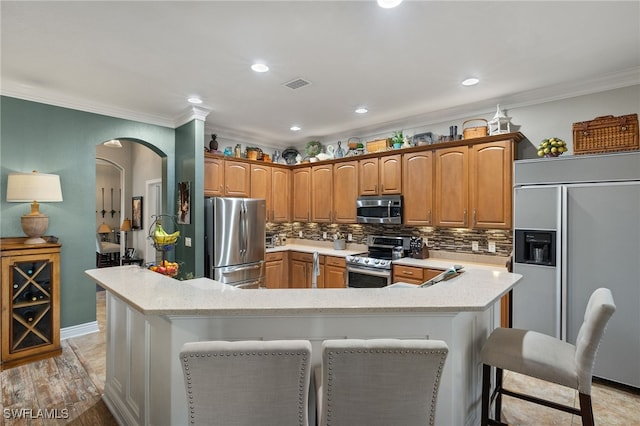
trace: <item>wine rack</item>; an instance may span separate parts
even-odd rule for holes
[[[2,333],[0,367],[2,369],[60,353],[59,330],[59,268],[60,244],[52,243],[33,245],[25,245],[19,238],[2,238],[0,242],[2,257],[2,313],[0,320]]]

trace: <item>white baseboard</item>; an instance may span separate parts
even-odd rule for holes
[[[97,332],[99,331],[98,322],[96,321],[86,323],[77,325],[69,327],[62,328],[60,331],[60,339],[63,340]]]

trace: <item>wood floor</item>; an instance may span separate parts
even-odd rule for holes
[[[2,400],[0,404],[0,425],[50,425],[65,424],[89,426],[116,425],[115,420],[101,399],[104,387],[105,369],[105,292],[97,292],[97,315],[100,332],[62,341],[62,355],[0,372],[0,383],[2,387]],[[596,425],[640,426],[640,395],[594,383],[592,394]],[[505,397],[503,401],[503,419],[514,425],[581,425],[580,419],[575,416]],[[560,403],[577,404],[575,392],[570,389],[506,372],[505,383],[515,390],[536,389],[540,396],[555,397]]]

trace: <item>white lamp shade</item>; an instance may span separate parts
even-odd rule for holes
[[[8,175],[6,198],[6,202],[62,202],[63,200],[61,189],[60,180],[58,175],[38,173],[34,171],[31,173],[14,173]]]

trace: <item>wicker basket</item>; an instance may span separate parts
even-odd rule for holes
[[[380,140],[375,140],[367,142],[366,144],[367,152],[370,153],[383,152],[387,150],[391,145],[391,140],[389,139],[378,139]]]
[[[640,149],[639,142],[638,114],[630,114],[617,117],[611,116],[612,115],[599,117],[589,121],[579,122],[573,124],[573,150],[575,155],[602,153],[637,150]]]
[[[469,139],[487,136],[488,132],[488,124],[487,120],[480,118],[475,118],[464,121],[462,126],[463,136],[464,139]],[[474,121],[482,121],[486,124],[484,126],[474,127],[469,127],[465,128],[466,124]]]

